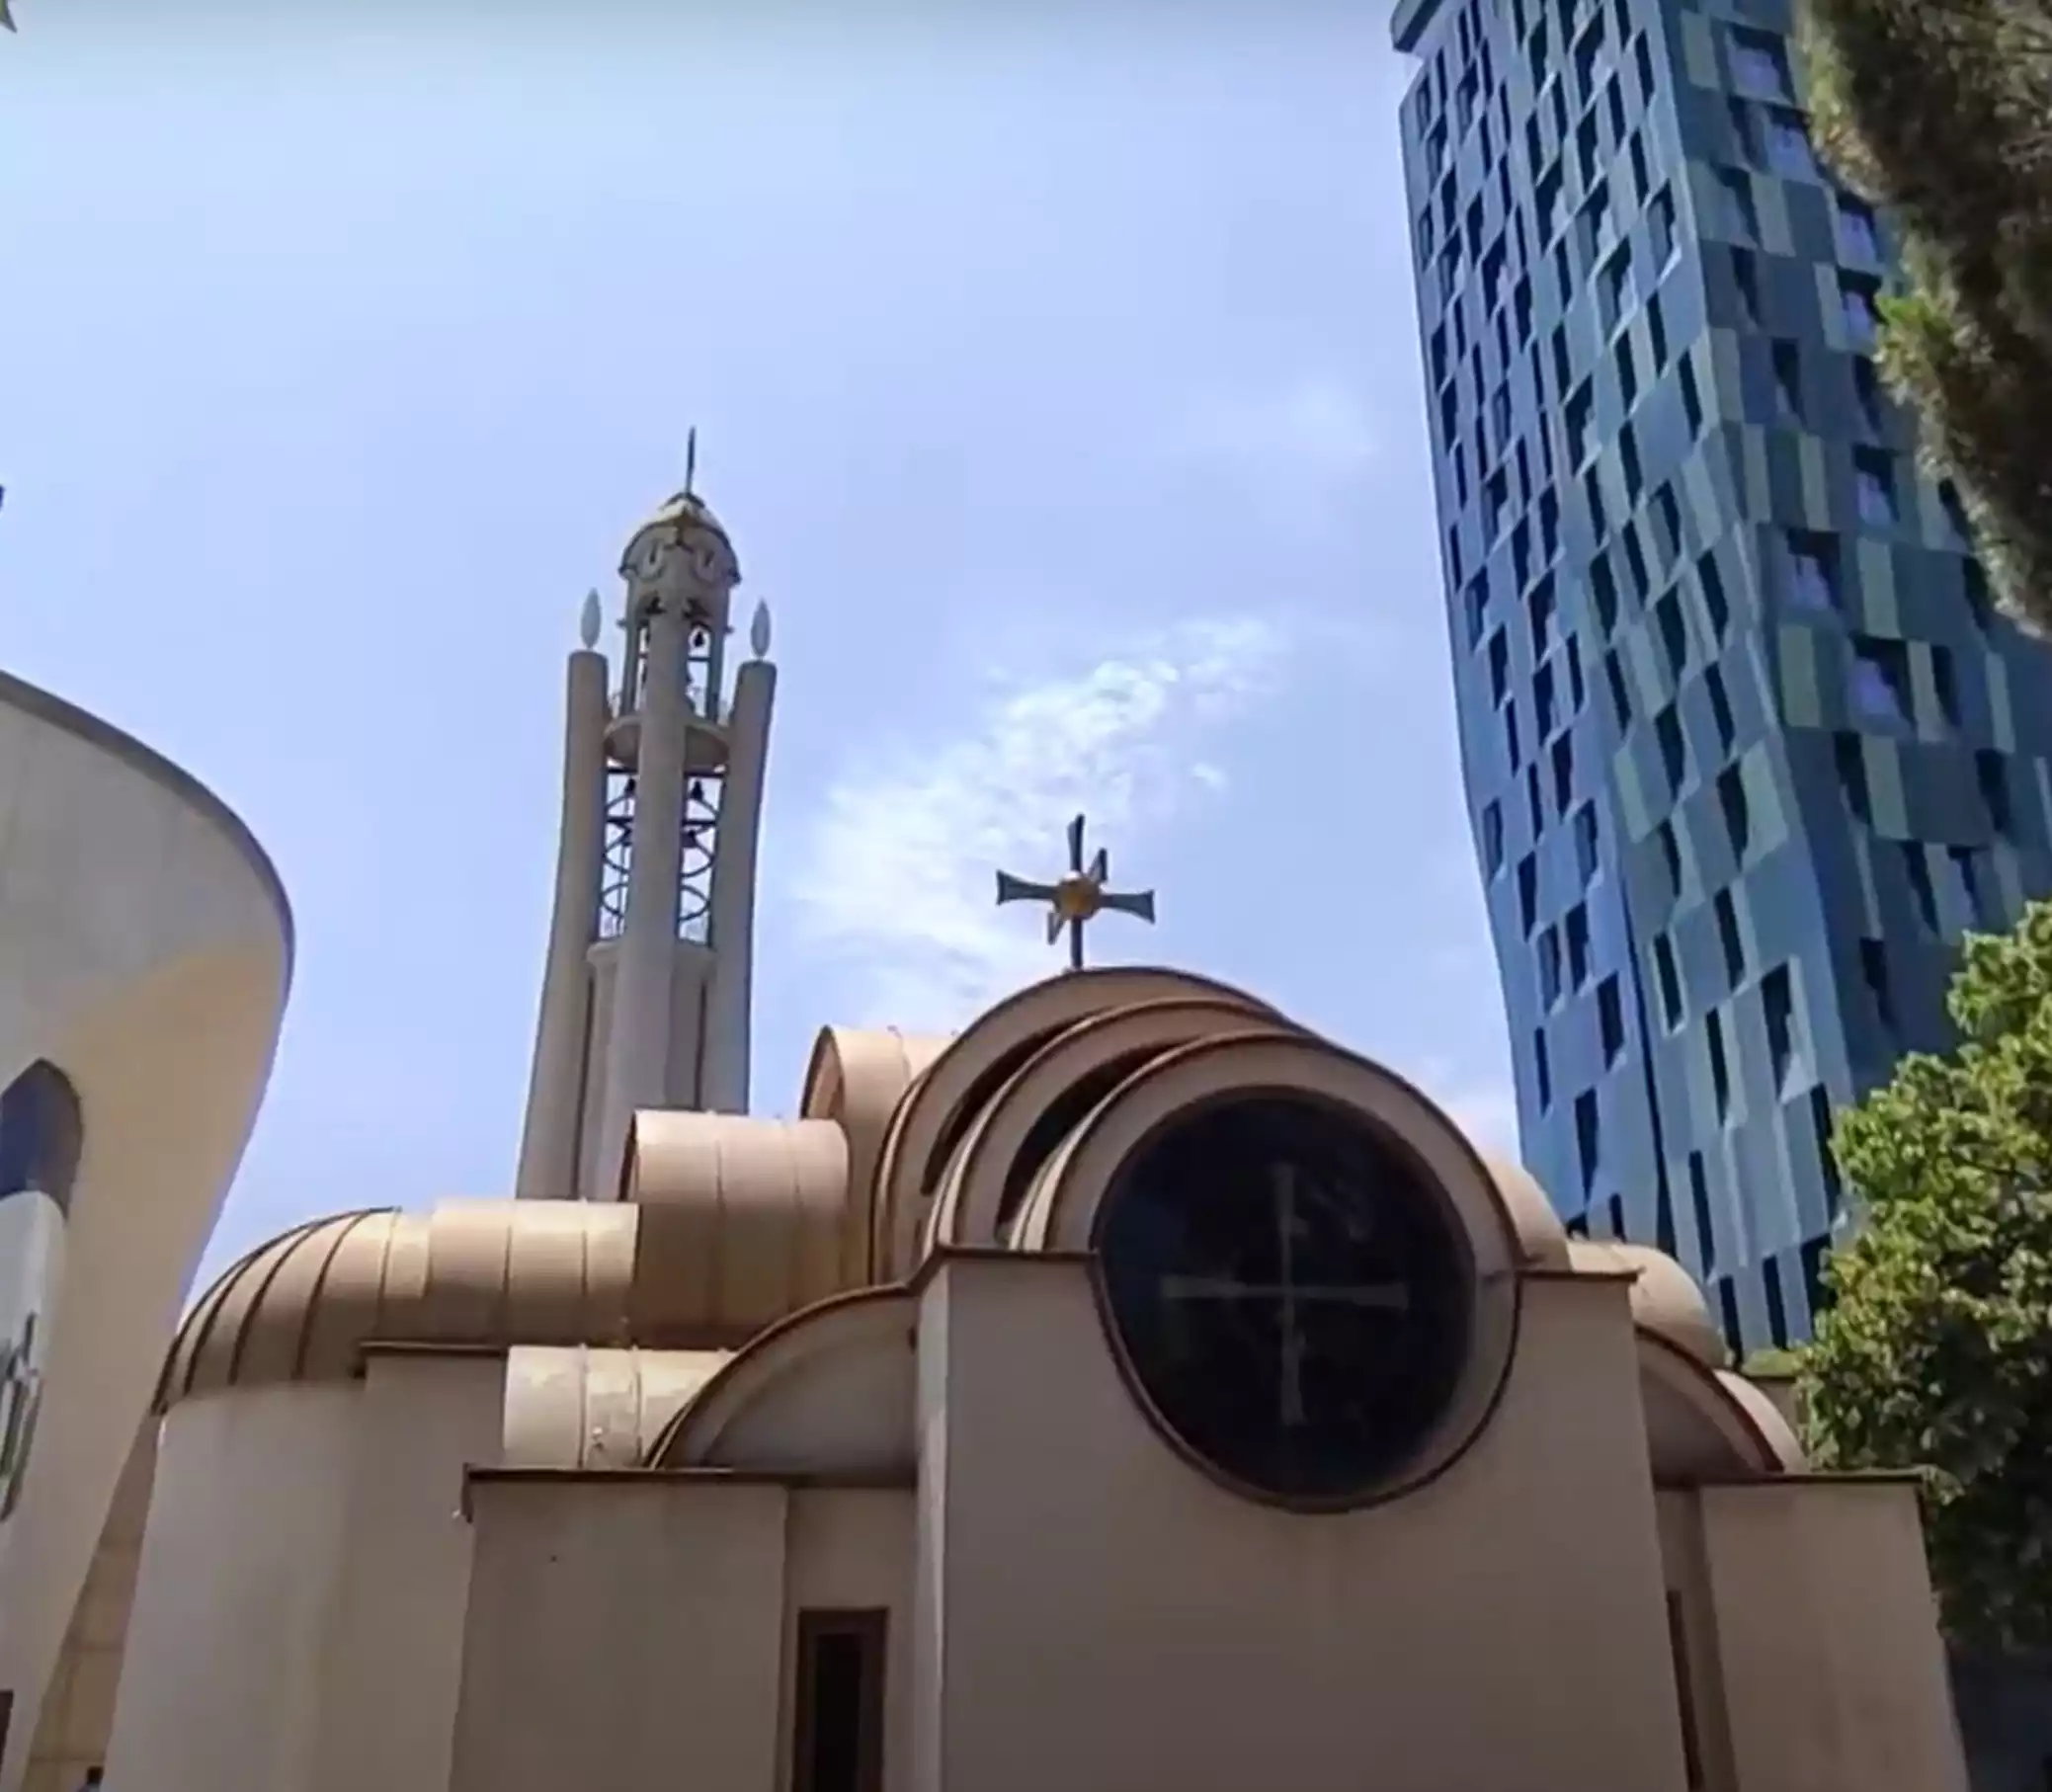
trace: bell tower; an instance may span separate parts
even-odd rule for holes
[[[728,677],[730,616],[740,569],[727,533],[688,484],[632,534],[622,559],[624,651],[616,681],[597,645],[602,617],[596,593],[586,604],[583,649],[569,657],[563,813],[553,916],[516,1190],[523,1198],[617,1198],[627,1130],[638,1107],[745,1113],[748,1101],[751,963],[758,838],[776,679],[767,608],[757,604],[749,633],[750,657]]]

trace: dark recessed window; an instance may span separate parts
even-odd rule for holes
[[[1735,720],[1729,699],[1721,667],[1713,665],[1706,671],[1703,680],[1704,691],[1710,707],[1720,753],[1728,753],[1735,743],[1736,733]]]
[[[1565,916],[1563,924],[1570,987],[1578,991],[1586,985],[1591,972],[1591,936],[1587,904],[1579,904]]]
[[[1742,767],[1732,766],[1719,775],[1716,785],[1718,801],[1735,859],[1743,863],[1751,843],[1750,808]]]
[[[1599,841],[1597,816],[1593,802],[1585,802],[1576,813],[1572,826],[1576,861],[1580,881],[1586,886],[1596,875],[1599,864]]]
[[[1893,457],[1884,452],[1864,448],[1855,450],[1853,458],[1856,503],[1861,523],[1873,528],[1888,529],[1895,526],[1898,515]]]
[[[1909,669],[1906,650],[1901,642],[1872,638],[1856,639],[1850,669],[1852,712],[1862,721],[1890,724],[1907,724],[1911,721]]]
[[[1885,945],[1879,938],[1860,937],[1857,948],[1863,981],[1874,1004],[1876,1015],[1884,1026],[1893,1029],[1898,1022]]]
[[[1684,355],[1679,366],[1679,383],[1686,426],[1691,440],[1700,436],[1706,421],[1691,358]]]
[[[1765,120],[1766,161],[1773,172],[1786,178],[1815,179],[1819,173],[1815,154],[1802,116],[1794,111],[1775,108],[1767,110]]]
[[[1480,836],[1485,875],[1491,879],[1499,874],[1503,865],[1504,836],[1502,811],[1499,802],[1492,800],[1485,805],[1480,819]]]
[[[1603,1061],[1606,1067],[1614,1065],[1624,1048],[1624,1030],[1621,992],[1618,978],[1613,974],[1602,981],[1598,990],[1599,1029]]]
[[[1839,280],[1842,315],[1847,342],[1854,348],[1863,352],[1871,349],[1877,340],[1880,322],[1880,285],[1877,280],[1863,275],[1842,274]]]
[[[805,1610],[798,1613],[795,1719],[791,1773],[793,1792],[879,1792],[883,1784],[883,1737],[887,1613],[882,1610]]]
[[[1860,201],[1843,193],[1838,196],[1838,241],[1841,255],[1847,259],[1866,263],[1878,262],[1880,258],[1879,235],[1874,210]]]
[[[1671,705],[1656,720],[1655,733],[1671,796],[1681,790],[1686,774],[1685,741],[1677,710]]]
[[[1762,982],[1761,998],[1771,1066],[1777,1089],[1786,1093],[1795,1078],[1797,1055],[1795,1050],[1792,982],[1788,966],[1775,967]]]
[[[1751,173],[1744,168],[1722,167],[1717,170],[1720,187],[1724,197],[1725,235],[1738,242],[1749,243],[1759,238],[1759,222]]]
[[[1901,846],[1905,872],[1920,919],[1926,930],[1932,934],[1940,934],[1941,928],[1933,881],[1924,846],[1917,842],[1906,842]]]
[[[1539,935],[1536,946],[1536,959],[1539,1001],[1542,1011],[1549,1011],[1558,1003],[1561,993],[1561,956],[1558,935],[1551,926]]]
[[[1791,531],[1787,538],[1788,564],[1788,599],[1794,607],[1813,611],[1833,611],[1839,609],[1839,585],[1837,543],[1830,535],[1805,531]]]
[[[1528,854],[1518,865],[1517,876],[1519,915],[1521,931],[1526,937],[1530,937],[1535,926],[1537,887],[1537,861],[1535,854]]]
[[[1713,1008],[1705,1014],[1705,1036],[1711,1074],[1713,1099],[1717,1118],[1720,1124],[1729,1121],[1731,1110],[1731,1084],[1721,1015]]]
[[[1833,1125],[1830,1095],[1820,1084],[1810,1090],[1809,1104],[1813,1128],[1820,1147],[1820,1167],[1824,1180],[1828,1212],[1835,1218],[1840,1212],[1843,1200],[1843,1185],[1831,1144]]]
[[[1997,750],[1983,749],[1975,753],[1977,783],[1993,829],[1999,835],[2008,835],[2012,827],[2012,811],[2007,773],[2007,756]]]
[[[1743,937],[1732,892],[1726,889],[1719,892],[1713,902],[1713,912],[1726,973],[1729,984],[1734,987],[1743,981],[1746,971],[1746,958]]]
[[[1687,1160],[1687,1170],[1701,1274],[1707,1277],[1714,1271],[1716,1258],[1716,1240],[1709,1200],[1705,1162],[1702,1152],[1691,1152]]]
[[[1601,1146],[1598,1100],[1594,1090],[1577,1095],[1574,1105],[1574,1122],[1580,1171],[1585,1191],[1593,1188],[1600,1168]]]
[[[1663,935],[1655,943],[1656,976],[1661,999],[1664,1023],[1671,1030],[1680,1024],[1683,1014],[1682,991],[1672,941]]]
[[[1801,425],[1804,415],[1802,373],[1798,345],[1792,341],[1775,341],[1770,348],[1770,362],[1774,382],[1777,416],[1783,421]]]
[[[1871,822],[1870,790],[1866,773],[1864,746],[1860,736],[1853,733],[1840,732],[1834,735],[1834,762],[1842,793],[1852,816],[1863,822]]]
[[[1781,41],[1776,36],[1740,27],[1733,27],[1730,39],[1732,75],[1735,89],[1752,97],[1769,100],[1784,100],[1794,97],[1788,61]]]
[[[1788,1346],[1789,1336],[1777,1258],[1768,1255],[1763,1262],[1763,1284],[1767,1315],[1769,1335],[1775,1347],[1784,1349]]]

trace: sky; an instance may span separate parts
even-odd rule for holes
[[[769,603],[780,675],[763,843],[754,1078],[757,1112],[790,1112],[813,1034],[825,1022],[951,1030],[997,996],[1059,967],[1034,913],[992,906],[993,871],[1058,871],[1068,817],[1084,810],[1120,885],[1158,891],[1158,927],[1109,916],[1092,931],[1094,959],[1170,962],[1227,980],[1410,1076],[1492,1144],[1514,1136],[1502,1010],[1460,794],[1395,122],[1407,70],[1387,44],[1385,0],[1071,0],[656,6],[652,0],[14,0],[19,36],[0,39],[0,665],[102,714],[187,766],[244,817],[277,862],[297,918],[296,977],[272,1087],[201,1276],[290,1223],[325,1212],[510,1192],[546,926],[560,786],[562,668],[589,588],[615,611],[626,536],[681,481],[687,429],[699,431],[698,486],[733,533],[750,601]]]

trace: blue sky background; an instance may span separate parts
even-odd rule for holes
[[[1240,984],[1410,1074],[1493,1137],[1511,1132],[1501,1014],[1459,796],[1394,114],[1406,72],[1385,41],[1383,1],[1088,7],[753,9],[426,4],[200,5],[16,0],[20,37],[0,40],[0,662],[140,735],[210,782],[268,844],[297,910],[299,972],[274,1087],[206,1266],[312,1213],[509,1189],[555,850],[562,657],[637,519],[679,483],[686,427],[700,428],[700,479],[775,619],[780,669],[758,940],[757,1109],[787,1111],[813,1031],[827,1020],[945,1026],[1054,963],[1032,914],[990,908],[992,867],[1047,871],[1080,806],[1121,880],[1158,888],[1162,925],[1101,924],[1095,955],[1183,963]]]

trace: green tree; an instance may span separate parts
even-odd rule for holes
[[[2052,634],[2052,0],[1798,0],[1798,25],[1817,138],[1843,180],[1887,209],[1903,240],[1907,292],[1884,299],[1879,358],[1891,388],[1921,414],[1923,454],[1931,472],[1954,480],[2000,602],[2019,623]]]
[[[1949,1633],[1962,1642],[2008,1648],[2052,1646],[2052,901],[2031,906],[2013,935],[1970,938],[1948,1002],[1961,1041],[1949,1055],[1907,1057],[1891,1082],[1839,1119],[1832,1145],[1860,1209],[1861,1227],[1826,1269],[1835,1300],[1802,1357],[1802,1399],[1813,1454],[1829,1467],[1923,1468],[1927,1540]]]

